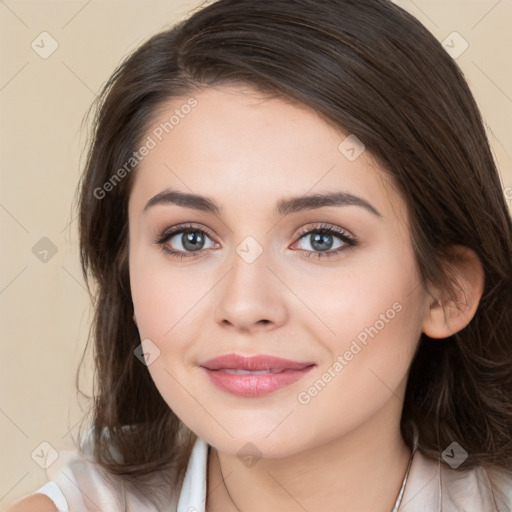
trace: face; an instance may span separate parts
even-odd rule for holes
[[[191,430],[219,450],[235,454],[250,441],[266,457],[280,457],[314,447],[365,428],[375,419],[398,424],[408,370],[419,338],[427,299],[415,263],[404,203],[385,174],[370,157],[362,147],[307,108],[276,99],[266,99],[252,88],[210,87],[190,97],[175,99],[158,112],[145,138],[154,142],[137,169],[129,202],[129,257],[131,289],[138,328],[148,357],[148,369],[161,395],[170,407]],[[273,356],[292,361],[283,365],[260,359],[262,374],[235,374],[242,365],[235,361],[224,370],[214,369],[210,359],[229,354],[244,356]],[[304,201],[305,196],[338,194],[336,201]],[[170,192],[206,197],[212,202],[177,199]],[[167,134],[162,127],[178,110],[178,114]]]

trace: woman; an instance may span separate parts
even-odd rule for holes
[[[220,0],[142,45],[115,71],[100,97],[80,198],[80,243],[84,275],[96,281],[94,335],[97,374],[93,426],[77,451],[55,467],[51,482],[11,510],[109,510],[248,511],[342,510],[503,511],[512,509],[511,381],[512,279],[512,224],[479,112],[460,70],[438,42],[418,21],[391,2],[342,0]]]

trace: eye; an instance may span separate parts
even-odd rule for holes
[[[295,245],[303,241],[308,242],[304,244],[312,249],[302,249],[307,253],[306,257],[322,258],[335,256],[340,253],[356,246],[359,242],[355,237],[342,228],[326,225],[320,225],[312,229],[304,230],[298,235],[300,239]],[[338,239],[338,244],[336,245],[335,239]]]
[[[195,225],[189,224],[167,229],[154,240],[155,244],[160,245],[164,252],[174,258],[180,259],[197,256],[204,251],[217,245],[211,238],[206,230]],[[306,253],[306,257],[312,257],[316,258],[331,257],[358,245],[358,240],[344,229],[327,225],[321,225],[299,232],[299,239],[294,245],[307,241],[310,248],[300,249]],[[208,247],[206,243],[208,238],[213,244]],[[339,239],[336,245],[335,239]]]
[[[182,259],[183,258],[197,256],[193,253],[199,253],[210,247],[205,247],[206,239],[211,239],[207,232],[203,229],[191,224],[183,226],[179,226],[168,229],[158,236],[154,242],[162,247],[162,250],[171,256]]]

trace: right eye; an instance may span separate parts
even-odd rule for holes
[[[203,229],[199,228],[194,225],[182,225],[166,229],[154,242],[161,246],[163,251],[170,255],[171,257],[180,258],[197,256],[193,253],[201,253],[205,250],[204,246],[207,239],[211,239],[207,232]]]

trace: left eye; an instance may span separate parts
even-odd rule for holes
[[[336,249],[346,244],[341,241],[341,237],[324,231],[311,231],[301,237],[299,241],[305,241],[309,240],[308,244],[312,249],[305,248],[306,252],[317,251],[324,251]],[[333,247],[335,244],[334,240],[336,239],[340,240],[337,247]]]
[[[318,258],[334,256],[345,250],[355,247],[358,243],[358,240],[343,229],[326,225],[322,225],[313,229],[306,230],[301,233],[297,244],[304,240],[311,240],[308,244],[311,248],[302,249],[307,253],[306,257],[314,257]],[[340,241],[336,247],[332,247],[336,238]]]

